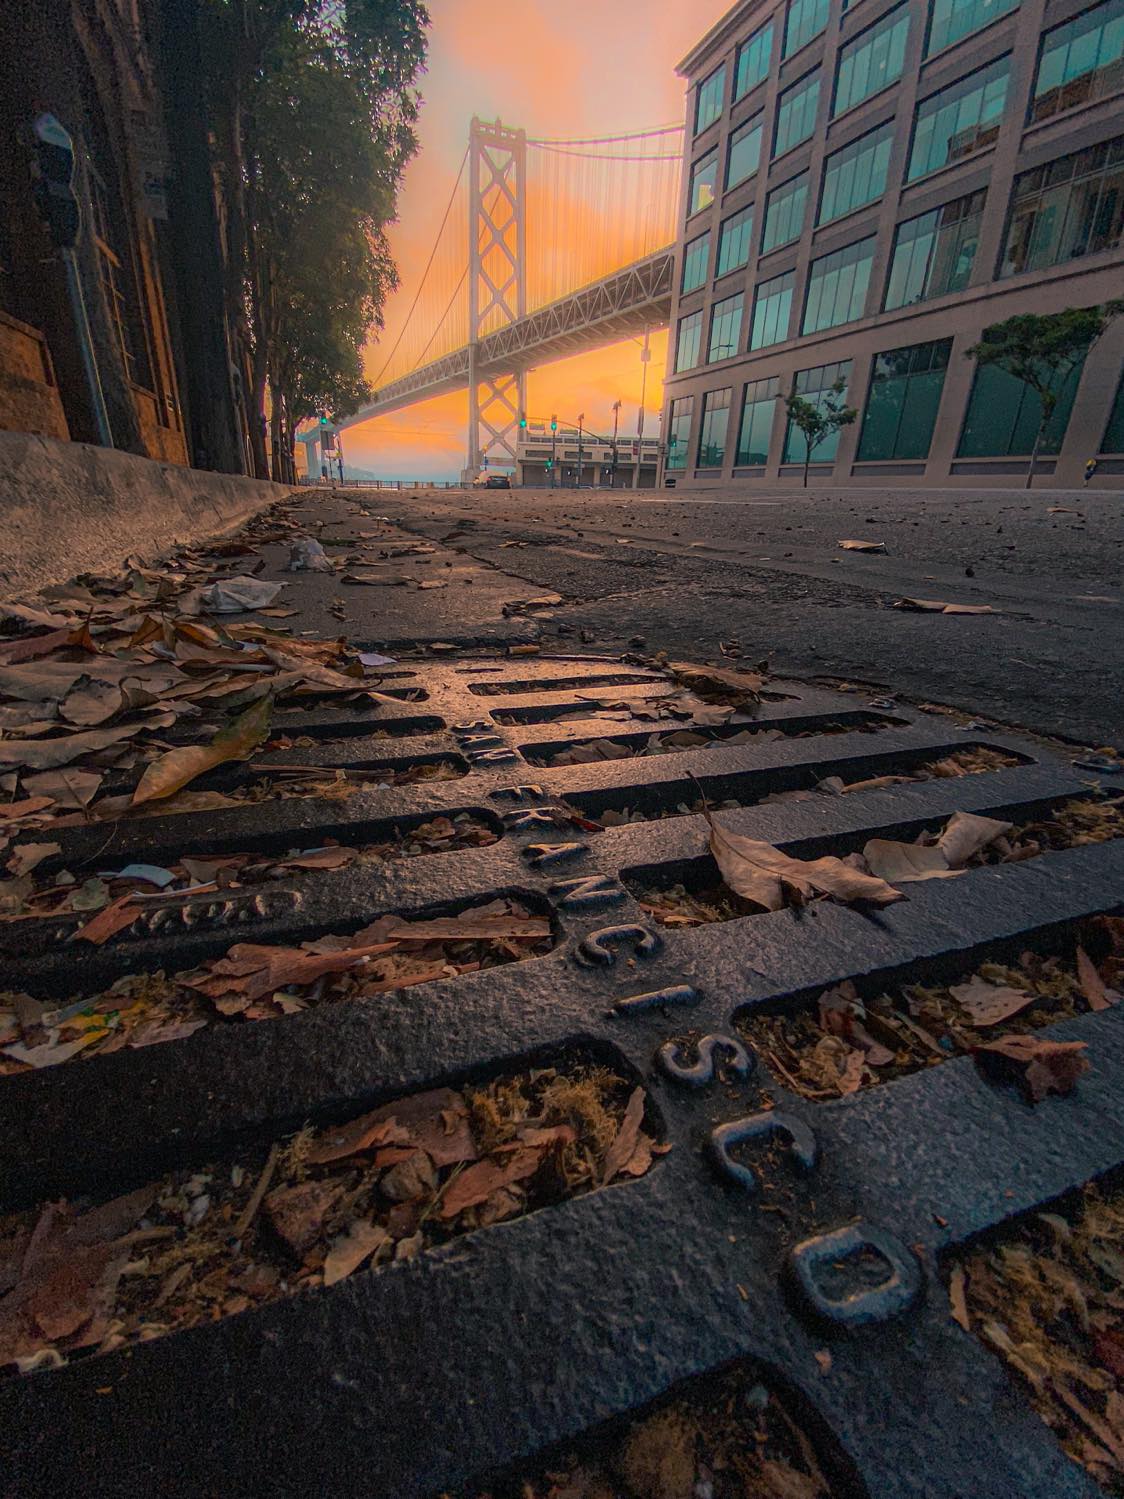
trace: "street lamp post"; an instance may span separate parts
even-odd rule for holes
[[[583,452],[583,433],[584,413],[580,413],[578,419],[578,440],[576,487],[579,491],[581,487]]]
[[[612,408],[614,415],[614,423],[611,453],[610,488],[615,490],[615,483],[618,464],[618,442],[619,420],[622,401],[618,399],[614,404]]]
[[[650,345],[650,329],[646,327],[644,345],[641,353],[642,371],[642,387],[638,423],[638,443],[633,485],[633,489],[640,489],[645,413],[646,389],[649,362],[651,358]]]
[[[557,436],[558,423],[556,414],[551,414],[551,452],[550,475],[550,488],[554,489],[555,483]]]

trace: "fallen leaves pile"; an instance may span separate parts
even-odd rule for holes
[[[952,1315],[965,1329],[975,1332],[1026,1383],[1033,1407],[1054,1432],[1065,1451],[1111,1494],[1124,1494],[1124,1193],[1090,1185],[1069,1206],[1027,1216],[998,1239],[951,1266],[949,1288]]]
[[[646,1171],[664,1148],[644,1131],[645,1091],[601,1067],[529,1071],[503,1077],[479,1089],[441,1089],[400,1099],[338,1126],[299,1134],[243,1158],[170,1174],[151,1186],[99,1205],[59,1202],[0,1218],[0,1363],[28,1372],[209,1322],[315,1287],[332,1285],[361,1269],[410,1259],[431,1246]]]
[[[1015,828],[1013,824],[969,813],[956,811],[940,834],[922,834],[912,843],[881,839],[868,840],[861,852],[807,861],[790,857],[766,842],[730,832],[716,821],[708,807],[701,808],[710,826],[710,849],[726,888],[691,892],[679,883],[667,889],[649,888],[638,893],[639,903],[663,925],[691,926],[804,904],[827,896],[841,902],[885,905],[904,897],[898,885],[938,878],[952,878],[988,864],[1021,862],[1047,852],[1124,837],[1124,799],[1090,797],[1066,803],[1045,818]]]
[[[682,1394],[609,1436],[591,1435],[581,1441],[576,1451],[505,1485],[472,1495],[472,1499],[701,1499],[828,1499],[832,1492],[814,1448],[802,1425],[777,1397],[746,1370],[738,1368],[693,1381]]]
[[[446,917],[410,919],[386,914],[352,935],[323,937],[292,947],[237,942],[223,957],[169,976],[163,971],[125,975],[103,992],[58,1005],[10,991],[0,993],[0,1077],[108,1052],[181,1039],[213,1021],[266,1021],[330,1003],[364,999],[420,984],[523,960],[550,951],[552,940],[549,918],[532,915],[514,900],[501,898]]]
[[[909,771],[893,772],[848,782],[841,776],[828,777],[817,783],[814,789],[796,789],[743,800],[733,799],[710,803],[711,810],[736,810],[747,806],[813,800],[821,796],[883,789],[893,785],[937,779],[950,779],[1006,768],[1021,763],[1016,756],[983,747],[973,747],[911,767]],[[702,815],[707,809],[701,797],[691,803],[681,802],[670,808],[650,813],[626,806],[599,811],[598,818],[603,828],[690,815]]]
[[[330,840],[321,846],[274,855],[240,853],[184,857],[166,866],[134,862],[115,869],[104,868],[82,877],[64,868],[44,875],[39,868],[48,848],[58,852],[58,844],[19,845],[8,864],[20,858],[18,877],[0,883],[0,923],[39,918],[74,918],[75,929],[98,946],[116,933],[91,926],[94,916],[112,906],[121,913],[122,929],[143,912],[234,893],[252,886],[270,885],[291,875],[492,844],[499,837],[490,826],[469,811],[449,816],[439,816],[381,842],[349,846]]]
[[[875,733],[894,725],[894,719],[872,717],[859,723],[826,722],[815,727],[792,730],[774,726],[760,729],[747,728],[728,733],[715,728],[687,729],[653,734],[642,743],[604,739],[580,741],[563,750],[537,752],[533,746],[523,747],[523,754],[529,763],[554,766],[594,763],[605,760],[620,760],[677,753],[711,746],[762,745],[786,739],[815,737],[854,733]]]
[[[821,994],[816,1006],[791,1013],[747,1016],[739,1021],[739,1030],[781,1080],[804,1097],[815,1099],[842,1097],[962,1055],[974,1054],[987,1072],[1019,1082],[1032,1103],[1052,1092],[1067,1092],[1087,1065],[1083,1043],[1052,1041],[1038,1034],[1043,1028],[1087,1012],[1103,1010],[1119,1002],[1124,985],[1124,918],[1103,916],[1086,922],[1071,956],[1025,952],[1015,964],[985,962],[950,985],[905,984],[863,1001],[850,981]]]

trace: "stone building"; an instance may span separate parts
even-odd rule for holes
[[[695,48],[679,68],[689,82],[686,162],[678,279],[665,398],[666,475],[707,483],[742,478],[800,481],[804,437],[787,423],[783,397],[794,389],[814,401],[839,381],[859,419],[812,451],[812,475],[839,483],[975,486],[1021,482],[1041,412],[1038,398],[1016,379],[963,357],[989,326],[1020,312],[1092,306],[1124,293],[1124,0],[748,0],[741,0]],[[1065,384],[1036,471],[1058,485],[1079,484],[1087,459],[1099,459],[1095,485],[1124,485],[1124,322],[1121,317]]]

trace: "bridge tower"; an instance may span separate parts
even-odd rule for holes
[[[485,462],[515,465],[519,415],[526,409],[526,373],[481,373],[478,368],[478,345],[483,336],[509,325],[526,314],[526,131],[505,128],[499,120],[492,125],[473,117],[470,134],[469,167],[469,382],[468,481],[478,476]]]

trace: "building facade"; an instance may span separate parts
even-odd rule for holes
[[[652,488],[656,483],[660,450],[658,439],[619,437],[614,445],[612,440],[585,430],[581,435],[580,454],[581,475],[580,488]],[[531,422],[525,431],[519,434],[514,482],[518,487],[557,488],[578,488],[579,433],[577,428],[561,427],[553,435],[544,424]],[[639,484],[635,483],[638,458],[640,466]]]
[[[1018,313],[1093,306],[1124,294],[1124,0],[747,0],[742,0],[695,48],[679,68],[689,84],[684,197],[664,410],[665,478],[704,483],[747,478],[801,482],[805,455],[804,436],[788,424],[783,398],[794,390],[814,402],[835,388],[859,416],[811,451],[811,475],[839,484],[1016,485],[1024,477],[1041,413],[1038,397],[1013,377],[964,356],[988,327]],[[1099,460],[1094,486],[1124,487],[1124,316],[1116,321],[1063,386],[1035,471],[1061,487],[1080,483],[1088,458]]]

